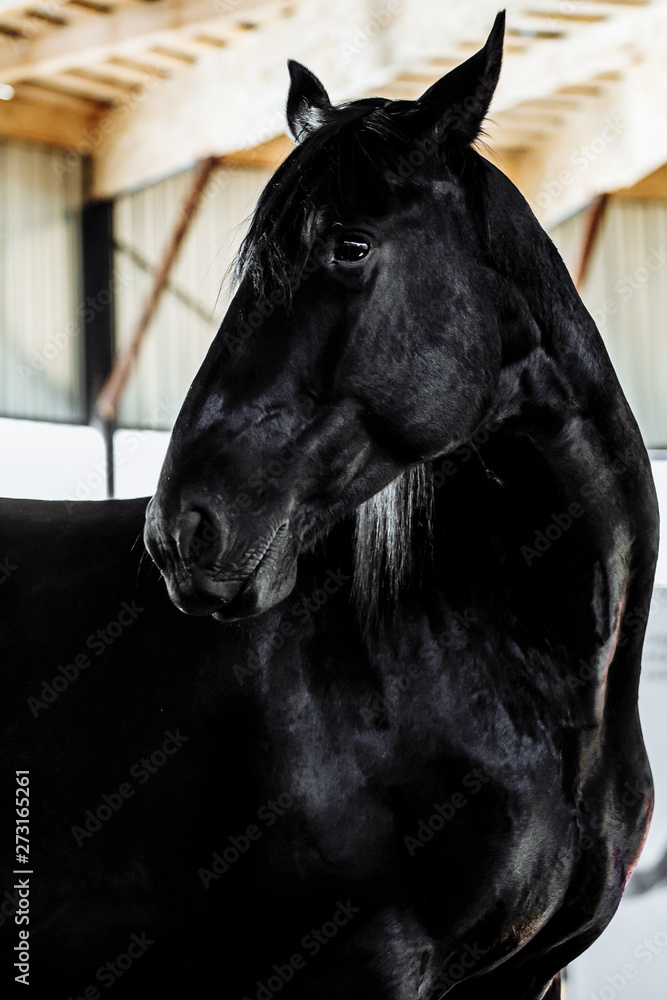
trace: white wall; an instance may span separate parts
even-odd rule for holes
[[[667,448],[667,393],[664,388],[667,369],[667,202],[617,200],[612,199],[608,205],[591,261],[587,280],[581,291],[582,299],[595,320],[648,447]],[[581,212],[549,232],[571,273],[576,271],[588,223],[588,212]]]

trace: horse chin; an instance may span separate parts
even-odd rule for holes
[[[260,615],[286,598],[293,590],[296,580],[296,558],[282,560],[280,565],[261,563],[247,580],[239,584],[225,585],[199,574],[178,581],[165,577],[170,600],[179,610],[189,615],[210,616],[221,622],[227,623]]]
[[[287,598],[294,588],[296,581],[296,560],[292,560],[290,565],[281,567],[279,573],[271,573],[266,568],[262,568],[250,578],[233,599],[213,612],[213,617],[218,621],[227,623],[258,616]]]

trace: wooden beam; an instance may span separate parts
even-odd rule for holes
[[[578,111],[569,114],[567,128],[553,134],[539,146],[531,147],[516,166],[511,178],[523,193],[544,225],[549,228],[591,203],[600,194],[632,186],[667,162],[667,132],[655,126],[662,120],[667,102],[667,74],[663,71],[667,60],[667,32],[651,36],[650,50],[624,71],[623,79],[605,81],[588,96]]]
[[[590,209],[588,223],[575,278],[576,287],[580,292],[586,281],[604,217],[608,208],[610,196],[607,192],[597,196]]]
[[[93,177],[95,196],[108,196],[149,183],[184,168],[209,155],[226,155],[253,148],[284,133],[286,123],[284,109],[289,80],[286,64],[289,57],[302,60],[325,80],[334,101],[351,96],[348,87],[361,94],[394,74],[392,50],[401,39],[400,23],[405,23],[405,4],[401,4],[383,35],[383,46],[366,47],[367,37],[361,32],[368,20],[368,8],[350,0],[343,0],[346,14],[342,20],[340,4],[298,3],[291,18],[276,19],[269,30],[242,31],[227,47],[215,49],[178,79],[166,81],[141,98],[129,112],[111,114],[105,139],[95,151]],[[245,5],[237,7],[237,21],[248,17]]]
[[[69,95],[73,95],[112,107],[119,104],[124,104],[131,101],[136,90],[103,81],[82,73],[71,72],[55,74],[35,82],[45,89],[62,92]]]
[[[124,115],[112,115],[104,142],[95,150],[94,191],[102,197],[145,184],[191,165],[206,155],[225,155],[260,144],[284,132],[284,105],[288,83],[284,61],[291,56],[309,65],[326,84],[334,100],[354,98],[386,89],[388,97],[415,98],[457,57],[457,62],[479,46],[492,21],[497,2],[482,0],[474,5],[441,5],[428,25],[419,23],[406,3],[399,5],[376,39],[367,33],[368,7],[343,0],[348,17],[342,21],[339,4],[297,4],[291,22],[276,21],[269,34],[261,29],[244,35],[197,64],[177,81],[168,81],[140,100]],[[604,75],[624,73],[659,48],[667,62],[667,3],[643,5],[620,3],[603,7],[604,19],[564,22],[567,40],[521,39],[520,50],[507,56],[490,118],[530,101],[550,101],[558,94],[563,108],[572,100],[575,109],[604,100],[607,89],[615,83]],[[536,117],[536,127],[527,130],[518,122],[497,131],[498,140],[506,148],[536,146],[537,165],[542,145],[568,142],[551,121],[548,127]],[[507,4],[510,25],[525,11],[525,4],[511,0]],[[588,190],[582,204],[591,200]]]
[[[15,97],[9,101],[0,101],[0,136],[9,139],[32,142],[67,148],[76,148],[86,136],[95,133],[103,116],[105,108],[93,102],[50,92],[26,84],[19,86]]]
[[[253,148],[241,150],[221,157],[220,161],[221,165],[238,168],[265,170],[275,170],[286,157],[294,148],[294,143],[286,134],[259,145]]]
[[[622,188],[614,192],[614,197],[618,199],[661,201],[667,201],[667,165],[664,165],[641,179],[635,184],[629,187]]]
[[[168,282],[170,273],[199,206],[203,194],[211,175],[220,162],[216,157],[210,157],[201,163],[189,195],[183,207],[179,220],[156,273],[150,293],[131,339],[115,361],[113,368],[98,397],[97,404],[98,411],[103,420],[108,422],[115,421],[120,400],[125,386],[135,364],[141,345],[157,309],[163,292]]]
[[[108,16],[75,24],[62,31],[53,31],[23,40],[18,37],[10,50],[0,53],[0,80],[5,83],[63,72],[74,66],[95,65],[112,56],[134,54],[161,44],[168,44],[190,30],[196,33],[207,25],[222,26],[238,21],[240,16],[262,17],[276,10],[279,0],[243,0],[242,4],[221,5],[219,14],[210,0],[160,0],[160,3],[145,3],[123,7]]]

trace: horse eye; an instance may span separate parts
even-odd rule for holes
[[[370,244],[359,236],[351,234],[342,238],[337,244],[333,253],[333,259],[340,262],[353,263],[365,258],[369,252],[370,248]]]

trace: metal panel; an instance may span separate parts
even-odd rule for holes
[[[0,370],[0,414],[63,421],[82,420],[83,409],[80,354],[82,313],[80,307],[79,265],[80,261],[80,212],[82,200],[82,163],[60,151],[0,141],[0,349],[3,355]]]
[[[641,428],[646,444],[653,448],[667,448],[667,393],[664,388],[667,375],[667,211],[667,204],[660,202],[611,200],[602,225],[582,297],[597,324],[626,395]],[[586,226],[586,213],[580,213],[553,229],[551,234],[572,274],[576,268]]]
[[[170,428],[188,388],[219,325],[229,298],[222,285],[256,198],[270,175],[266,171],[221,170],[216,176],[186,242],[156,318],[142,348],[139,364],[128,386],[120,411],[120,422],[126,426]],[[667,393],[661,392],[660,374],[667,369],[667,204],[612,200],[603,223],[582,297],[596,320],[622,384],[649,447],[667,447]],[[118,200],[114,220],[116,238],[124,249],[116,252],[117,308],[117,339],[122,344],[131,334],[150,286],[150,277],[137,261],[145,260],[155,266],[175,224],[193,177],[190,171]],[[586,227],[586,213],[581,213],[558,226],[551,234],[571,271],[576,266]],[[139,253],[133,260],[127,251]]]
[[[119,422],[125,426],[165,429],[171,428],[186,393],[216,332],[229,300],[229,284],[224,282],[257,198],[271,173],[267,171],[223,168],[213,175],[174,269],[157,313],[141,349],[138,364],[127,386],[119,412]],[[193,180],[192,170],[117,200],[114,215],[116,298],[116,341],[119,348],[130,338],[150,288],[151,276],[144,265],[156,266],[172,232]]]

